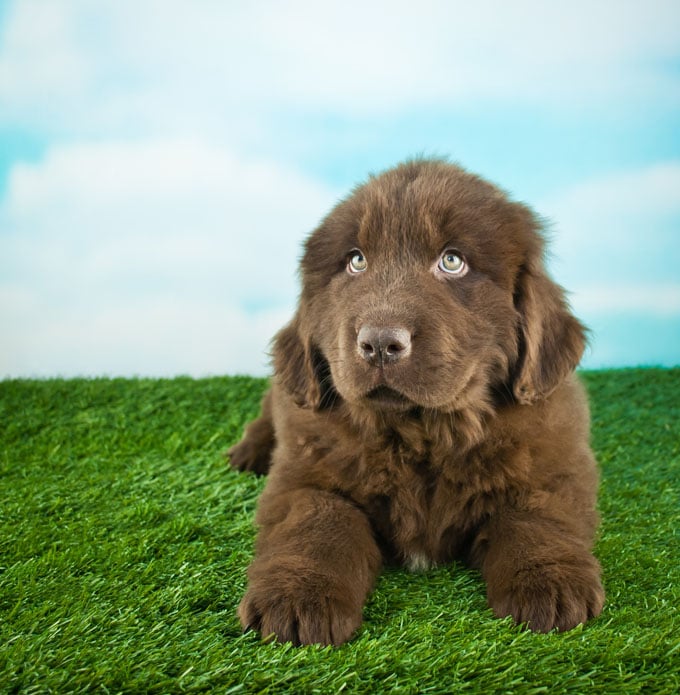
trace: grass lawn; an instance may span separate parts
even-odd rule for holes
[[[220,454],[240,437],[244,423],[255,415],[266,381],[244,377],[159,380],[64,380],[0,382],[0,692],[253,692],[540,693],[676,693],[680,688],[680,382],[680,369],[585,372],[592,401],[594,446],[602,468],[600,505],[603,521],[596,552],[603,565],[607,602],[601,618],[565,634],[535,635],[492,617],[479,575],[456,564],[416,576],[397,569],[385,570],[365,610],[365,623],[354,640],[341,648],[295,647],[261,643],[256,634],[242,634],[234,611],[244,589],[255,533],[252,523],[256,500],[264,480],[230,471]]]

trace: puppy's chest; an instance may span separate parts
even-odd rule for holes
[[[431,565],[464,556],[471,539],[479,525],[499,503],[499,497],[507,494],[508,482],[501,476],[490,473],[482,460],[474,455],[459,458],[452,456],[446,459],[410,457],[402,452],[396,451],[384,458],[383,465],[364,466],[361,474],[362,484],[355,487],[353,495],[367,512],[378,535],[399,560],[415,570],[427,569]]]

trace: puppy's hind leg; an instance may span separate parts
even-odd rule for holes
[[[268,473],[271,462],[271,456],[275,443],[275,437],[271,409],[271,392],[269,391],[263,397],[261,415],[247,426],[243,437],[239,443],[231,447],[226,453],[232,467],[237,470],[244,471],[251,471],[258,475],[264,475]]]

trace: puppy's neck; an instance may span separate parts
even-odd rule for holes
[[[442,410],[417,407],[405,412],[384,411],[363,406],[345,403],[347,417],[351,426],[358,431],[363,440],[374,445],[378,448],[396,448],[419,458],[432,457],[436,458],[454,450],[461,454],[468,451],[481,441],[484,437],[489,419],[494,415],[492,406],[487,403],[477,404],[477,407],[466,407],[449,410]]]

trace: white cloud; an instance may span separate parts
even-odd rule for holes
[[[680,283],[675,284],[627,285],[592,285],[581,287],[570,294],[570,302],[577,314],[586,317],[595,317],[603,315],[620,314],[626,314],[662,317],[680,317]]]
[[[591,311],[599,300],[603,309],[637,307],[656,313],[678,312],[676,287],[680,281],[680,161],[668,161],[637,170],[619,172],[589,180],[557,193],[536,207],[552,221],[551,265],[557,278],[571,290],[582,295],[591,292],[588,306]],[[615,288],[607,291],[597,290],[595,286]]]
[[[614,212],[621,217],[675,214],[680,213],[680,161],[665,161],[641,169],[617,171],[595,179],[582,181],[566,190],[562,191],[544,203],[560,214],[571,217],[574,210],[579,211],[583,214],[609,216]],[[584,232],[587,239],[592,233]]]
[[[62,3],[47,3],[30,0],[24,3],[15,3],[6,9],[0,52],[0,96],[4,100],[16,99],[21,102],[40,98],[44,104],[56,97],[76,98],[92,77],[83,53],[73,7]]]
[[[45,312],[45,298],[24,288],[0,288],[0,303],[4,324],[10,324],[0,356],[0,376],[27,376],[34,377],[119,375],[169,376],[186,374],[197,377],[224,373],[262,375],[269,372],[268,347],[272,336],[290,317],[290,312],[284,309],[248,314],[235,307],[205,298],[200,302],[142,296],[132,301],[104,307],[99,311]]]
[[[0,370],[11,374],[39,373],[147,372],[263,372],[262,352],[278,323],[290,314],[298,290],[295,273],[303,239],[336,200],[335,193],[290,170],[269,162],[243,161],[224,149],[210,147],[197,140],[57,146],[43,162],[14,167],[0,211],[0,317],[6,337]]]
[[[280,295],[281,288],[261,286],[274,276],[292,276],[303,235],[313,228],[335,199],[335,193],[291,170],[272,163],[238,159],[225,149],[211,147],[201,141],[157,141],[134,143],[108,143],[54,147],[40,164],[17,164],[11,172],[2,210],[5,253],[14,252],[14,263],[47,271],[71,262],[70,273],[83,273],[81,279],[94,282],[115,272],[133,272],[153,278],[154,273],[184,278],[188,268],[195,267],[188,277],[206,273],[229,288],[237,299],[265,293],[273,298]],[[290,284],[283,291],[290,295]]]
[[[654,91],[678,105],[677,76],[657,68],[675,57],[680,39],[680,12],[675,1],[571,3],[481,1],[476,3],[427,0],[416,5],[403,1],[321,3],[308,1],[247,3],[144,1],[132,5],[113,1],[43,3],[36,0],[13,3],[8,12],[0,50],[0,110],[2,121],[36,125],[57,132],[115,127],[124,132],[177,132],[198,128],[218,132],[230,123],[256,141],[259,134],[269,137],[274,115],[284,109],[354,115],[433,105],[470,105],[471,99],[493,102],[500,100],[567,109],[610,105],[623,96],[640,100]]]

